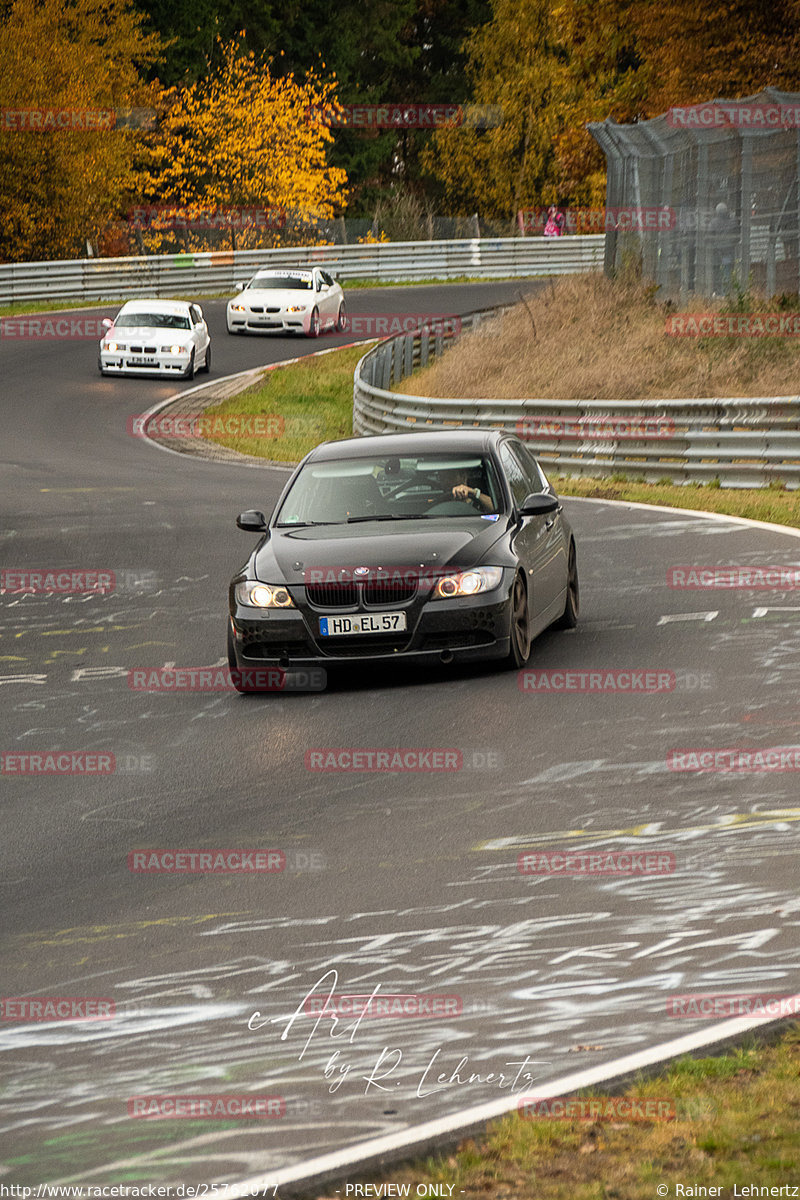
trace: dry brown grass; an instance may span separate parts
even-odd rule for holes
[[[665,332],[666,312],[644,284],[612,281],[599,273],[558,279],[507,314],[462,337],[456,350],[447,353],[431,367],[402,382],[398,390],[411,394],[458,398],[621,399],[791,395],[798,394],[798,345],[787,338],[719,338],[668,337]],[[721,308],[720,302],[697,301],[690,309],[705,312]],[[757,301],[751,306],[759,312],[776,306]]]

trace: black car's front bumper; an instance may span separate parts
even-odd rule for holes
[[[237,603],[231,588],[231,626],[236,664],[241,667],[329,664],[407,660],[430,663],[500,658],[510,651],[512,571],[505,571],[501,584],[490,592],[471,597],[433,601],[418,597],[409,603],[365,608],[321,609],[308,604],[304,587],[290,587],[296,608],[256,610]],[[407,615],[407,629],[403,633],[325,636],[319,634],[319,620],[324,616],[379,615],[381,611],[404,611]]]

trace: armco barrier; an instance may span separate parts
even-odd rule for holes
[[[525,439],[544,467],[565,475],[604,475],[618,473],[651,481],[668,478],[676,482],[706,482],[718,478],[725,487],[759,487],[779,479],[790,487],[800,487],[800,396],[748,398],[661,399],[657,400],[447,399],[404,394],[390,390],[418,368],[428,364],[456,339],[436,331],[423,330],[387,339],[369,351],[357,365],[354,378],[354,432],[360,436],[462,426],[502,428],[525,433]],[[575,436],[575,421],[608,422],[609,418],[629,418],[632,427],[644,417],[658,431],[652,436],[599,437]],[[551,417],[549,436],[531,432],[531,417]],[[477,313],[461,322],[464,329],[492,318],[492,313]],[[557,436],[559,418],[570,426]]]
[[[430,278],[449,279],[464,276],[486,278],[566,274],[603,269],[604,235],[590,235],[547,239],[539,237],[340,245],[106,259],[102,258],[0,265],[0,304],[81,299],[86,302],[142,296],[199,295],[234,291],[236,283],[251,276],[259,267],[285,268],[309,263],[322,266],[343,281],[354,278],[381,281],[411,281]]]

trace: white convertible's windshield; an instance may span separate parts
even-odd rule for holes
[[[281,506],[277,522],[280,526],[344,523],[359,521],[386,521],[419,518],[481,516],[499,513],[503,501],[492,459],[483,455],[422,454],[413,456],[388,456],[311,462],[301,472]]]

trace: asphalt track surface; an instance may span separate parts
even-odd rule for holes
[[[126,434],[126,421],[177,390],[171,381],[99,378],[93,342],[2,343],[2,567],[110,569],[119,577],[115,594],[82,596],[2,594],[2,753],[97,752],[115,755],[118,771],[105,777],[1,775],[4,997],[110,997],[118,1015],[105,1022],[2,1021],[1,1183],[230,1183],[509,1094],[511,1077],[524,1095],[583,1066],[596,1066],[711,1024],[666,1015],[669,996],[702,992],[790,994],[798,990],[797,772],[687,773],[668,769],[672,749],[796,745],[800,602],[795,591],[674,591],[665,574],[675,564],[797,565],[800,543],[788,533],[643,507],[565,500],[578,543],[583,608],[577,631],[545,634],[536,641],[529,669],[649,668],[675,672],[675,687],[662,694],[552,694],[520,690],[516,674],[490,666],[350,673],[320,694],[244,697],[225,692],[157,694],[130,690],[126,675],[133,668],[212,665],[223,660],[227,583],[253,542],[233,525],[241,509],[270,510],[286,475],[170,456]],[[332,970],[336,992],[456,996],[460,1016],[369,1019],[337,1029],[304,1013],[304,997]],[[128,870],[128,853],[141,848],[278,848],[288,856],[285,871],[266,874],[141,874]],[[517,867],[520,852],[568,849],[674,853],[674,873],[644,877],[523,875]],[[127,1116],[133,1096],[218,1095],[281,1096],[285,1115],[271,1120],[142,1120]],[[306,768],[306,751],[321,747],[458,749],[459,771],[317,773]],[[350,312],[468,311],[516,297],[518,283],[352,292]],[[216,377],[349,340],[228,339],[223,302],[207,302]]]

